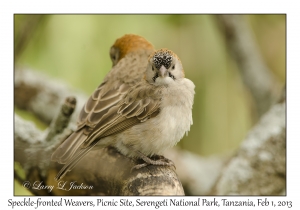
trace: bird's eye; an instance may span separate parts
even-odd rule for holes
[[[114,54],[112,57],[112,60],[115,60],[116,58],[116,56]]]
[[[152,65],[152,71],[154,71],[154,67]]]
[[[173,65],[172,68],[173,71],[175,69],[175,65]]]

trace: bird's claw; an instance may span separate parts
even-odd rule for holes
[[[145,162],[145,163],[134,165],[136,166],[132,167],[131,171],[133,170],[142,168],[148,165],[165,166],[169,166],[174,168],[174,170],[176,170],[176,166],[175,166],[174,162],[164,157],[165,156],[156,155],[155,158],[158,157],[160,158],[157,160],[153,160],[149,158],[146,156],[141,157]]]

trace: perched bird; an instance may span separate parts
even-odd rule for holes
[[[135,166],[137,169],[148,164],[159,165],[173,165],[163,160],[152,160],[151,157],[162,153],[166,149],[173,146],[189,131],[192,124],[192,108],[194,96],[194,83],[185,77],[181,62],[175,53],[166,49],[162,49],[152,53],[149,57],[143,78],[136,84],[130,87],[124,82],[106,91],[105,94],[99,94],[105,87],[105,82],[101,84],[87,102],[80,115],[80,120],[77,129],[53,154],[51,159],[65,164],[56,177],[57,181],[61,178],[69,171],[93,148],[103,148],[109,146],[113,146],[121,153],[126,156],[133,158],[142,158],[146,163]],[[122,63],[122,59],[114,65],[117,67]]]
[[[107,111],[110,107],[118,103],[121,99],[125,91],[142,80],[147,66],[149,55],[154,52],[154,48],[152,44],[143,37],[133,34],[126,34],[115,41],[109,52],[113,67],[106,76],[103,81],[89,98],[80,112],[77,123],[77,128],[56,150],[52,155],[51,159],[62,164],[66,164],[71,158],[79,147],[92,132],[93,128],[98,124],[99,120]]]

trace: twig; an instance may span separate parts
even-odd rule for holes
[[[50,141],[52,139],[57,135],[61,134],[63,131],[68,125],[72,114],[74,110],[76,105],[76,101],[75,97],[67,97],[64,103],[61,107],[61,109],[59,113],[55,119],[54,119],[49,127],[49,130],[47,135],[45,139],[46,141]]]

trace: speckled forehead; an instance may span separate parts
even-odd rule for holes
[[[156,51],[153,56],[153,64],[155,65],[156,69],[160,69],[162,65],[163,66],[167,68],[168,69],[169,69],[174,58],[173,52],[169,50],[158,50],[160,51]]]

